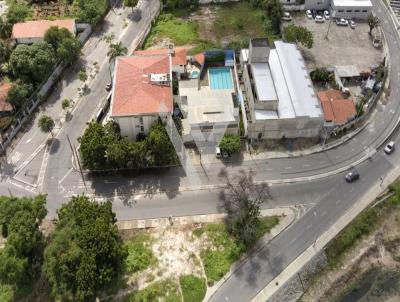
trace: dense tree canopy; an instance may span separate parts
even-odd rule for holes
[[[75,37],[74,37],[70,31],[65,28],[60,28],[56,26],[55,27],[51,27],[45,32],[44,40],[52,46],[54,50],[57,55],[58,59],[64,60],[67,63],[72,63],[76,61],[79,57],[80,53],[81,45],[80,41]]]
[[[50,243],[45,251],[44,272],[50,284],[52,296],[58,300],[65,301],[94,301],[97,296],[117,281],[123,270],[123,264],[127,254],[115,224],[116,220],[115,215],[112,211],[111,202],[101,203],[90,201],[86,196],[78,196],[73,198],[58,211],[58,222]]]
[[[138,4],[138,0],[124,0],[124,6],[129,7],[132,9],[132,13],[133,11],[133,10],[136,6]]]
[[[19,78],[29,83],[39,83],[46,78],[53,68],[56,61],[55,53],[51,45],[45,42],[39,42],[31,45],[18,45],[11,55],[9,63],[13,74],[16,78]]]
[[[53,136],[53,132],[52,132],[55,126],[55,122],[54,121],[50,116],[44,115],[39,119],[38,124],[38,126],[42,132],[47,133],[51,133],[52,137]]]
[[[43,257],[43,252],[44,244],[43,237],[38,227],[47,213],[45,206],[46,198],[43,194],[33,198],[21,198],[0,196],[0,226],[2,236],[7,239],[5,247],[0,250],[0,288],[6,288],[8,292],[8,297],[10,291],[19,291],[28,286],[39,275]]]
[[[20,82],[15,82],[11,87],[7,94],[6,98],[7,102],[13,105],[16,109],[23,107],[26,103],[30,97],[33,91],[33,88],[31,84],[27,84]]]
[[[8,9],[7,14],[7,21],[12,24],[23,21],[30,15],[31,11],[29,7],[25,2],[17,1],[12,1]]]
[[[313,44],[313,35],[311,31],[310,31],[305,27],[301,26],[297,26],[293,24],[289,24],[283,28],[283,37],[285,41],[289,42],[300,43],[304,46],[308,48],[312,48]]]
[[[93,25],[96,25],[100,20],[106,11],[108,7],[108,1],[106,0],[77,0],[78,5],[79,9],[79,17],[81,21],[89,23]]]
[[[91,122],[88,126],[80,140],[81,145],[80,149],[83,166],[90,170],[133,168],[138,168],[175,164],[178,162],[178,158],[163,124],[161,123],[155,123],[152,127],[149,135],[142,140],[136,141],[130,141],[126,138],[121,137],[118,125],[114,122],[110,122],[103,126],[95,122]]]
[[[240,137],[237,135],[224,135],[224,136],[220,142],[219,145],[219,146],[223,152],[224,151],[231,155],[232,154],[240,152]]]

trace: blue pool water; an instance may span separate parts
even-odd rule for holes
[[[233,83],[230,68],[209,68],[208,73],[209,71],[209,80],[210,88],[213,89],[232,89],[233,87]]]

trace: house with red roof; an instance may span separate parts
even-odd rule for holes
[[[121,135],[133,140],[135,140],[139,134],[148,134],[152,124],[156,122],[158,118],[165,119],[172,114],[173,108],[172,73],[172,57],[170,53],[166,52],[142,51],[128,57],[117,57],[115,67],[113,89],[111,104],[111,118],[119,124],[121,131]]]
[[[341,91],[333,89],[318,92],[317,94],[322,106],[325,119],[325,122],[327,125],[338,126],[342,125],[354,119],[357,113],[355,105],[351,99],[345,99]]]
[[[63,20],[42,20],[28,21],[14,24],[13,26],[11,38],[18,44],[32,44],[39,41],[42,41],[47,30],[51,27],[56,27],[65,28],[71,32],[75,37],[76,33],[76,25],[74,19],[65,19]]]

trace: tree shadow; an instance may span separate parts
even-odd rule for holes
[[[134,204],[138,198],[153,198],[154,195],[165,194],[168,199],[173,199],[179,194],[180,178],[185,176],[185,172],[182,168],[178,167],[176,168],[153,168],[137,170],[128,170],[111,172],[93,173],[89,173],[88,178],[91,183],[91,188],[96,195],[105,198],[109,198],[110,194],[118,196],[126,207],[130,207]]]
[[[52,154],[56,154],[59,149],[61,144],[59,139],[57,138],[51,138],[46,142],[49,147],[49,153]]]

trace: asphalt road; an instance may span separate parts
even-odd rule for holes
[[[86,188],[78,172],[72,170],[71,153],[66,140],[67,133],[73,142],[80,136],[88,119],[95,112],[98,100],[104,97],[104,87],[109,80],[108,69],[103,67],[91,86],[91,93],[80,102],[71,122],[65,124],[50,152],[42,189],[48,194],[48,208],[50,216],[54,216],[61,204],[74,194],[81,193],[92,194],[101,198],[111,198],[118,219],[128,219],[214,213],[219,210],[218,189],[190,190],[179,192],[182,188],[190,189],[193,183],[191,176],[196,176],[204,187],[221,184],[218,173],[224,167],[229,169],[229,173],[233,174],[242,169],[253,169],[256,173],[256,180],[266,181],[288,179],[296,177],[315,177],[342,167],[352,166],[358,160],[367,156],[371,157],[357,167],[362,177],[358,182],[348,185],[343,178],[343,173],[333,176],[294,184],[272,185],[272,194],[274,198],[263,206],[271,207],[303,204],[309,211],[299,220],[258,253],[252,256],[224,284],[215,294],[211,301],[249,301],[263,287],[278,274],[357,201],[366,189],[378,181],[392,169],[396,169],[400,162],[400,152],[396,152],[389,157],[383,154],[379,147],[394,127],[400,115],[400,97],[399,90],[400,76],[398,62],[400,62],[399,39],[383,4],[374,0],[374,11],[382,21],[390,53],[391,66],[390,83],[390,98],[386,105],[380,103],[368,126],[353,139],[338,147],[325,152],[294,158],[249,161],[225,165],[219,164],[195,168],[192,175],[188,175],[180,168],[141,171],[108,175],[85,175]],[[0,184],[0,193],[7,195],[33,195],[20,184],[11,183],[5,177]],[[131,27],[124,43],[131,41],[140,33],[141,27]],[[161,189],[170,191],[169,193],[153,194]],[[148,15],[143,7],[142,18]],[[400,143],[396,132],[395,139]],[[102,47],[100,44],[90,47]]]

